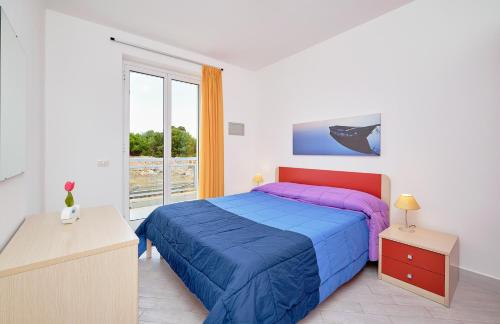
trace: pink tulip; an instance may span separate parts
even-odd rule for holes
[[[64,189],[69,192],[70,192],[74,189],[75,183],[74,181],[67,181],[65,184]]]

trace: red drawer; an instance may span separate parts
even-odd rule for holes
[[[410,284],[421,288],[441,296],[445,296],[445,281],[444,275],[442,275],[413,266],[403,262],[398,261],[386,256],[382,256],[382,273]]]
[[[382,255],[387,256],[395,260],[427,270],[443,275],[445,274],[445,256],[441,254],[404,244],[386,239],[382,239]]]

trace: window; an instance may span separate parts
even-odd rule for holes
[[[151,211],[164,204],[197,199],[198,169],[198,124],[199,102],[199,79],[137,65],[125,65],[125,104],[126,112],[125,159],[127,183],[125,193],[130,221],[147,217]]]

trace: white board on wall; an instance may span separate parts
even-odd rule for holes
[[[27,78],[26,73],[26,58],[25,53],[16,34],[9,21],[3,9],[4,8],[0,8],[1,13],[0,18],[0,181],[13,177],[24,172],[25,168],[26,150],[26,82]]]

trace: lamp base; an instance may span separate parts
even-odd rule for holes
[[[412,233],[415,232],[415,226],[413,225],[408,227],[404,226],[400,226],[399,229],[400,230],[404,232]]]
[[[399,231],[400,230],[404,232],[412,233],[416,231],[413,229],[417,226],[413,225],[409,225],[408,223],[407,212],[409,210],[405,210],[405,221],[404,225],[399,227]]]

